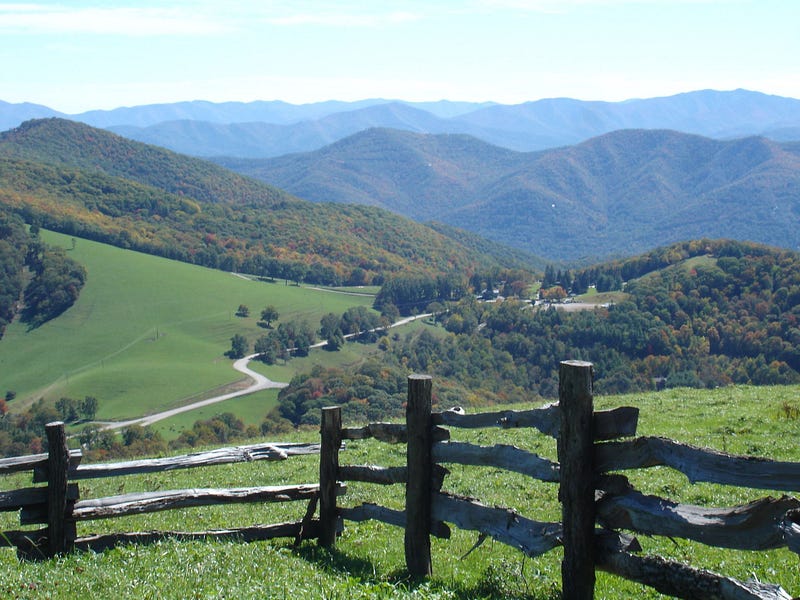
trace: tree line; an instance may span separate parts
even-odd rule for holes
[[[589,360],[595,364],[595,390],[603,395],[669,387],[713,387],[735,384],[769,385],[800,383],[800,255],[749,243],[701,241],[670,246],[630,260],[597,267],[597,274],[617,273],[629,277],[615,303],[590,310],[570,312],[527,304],[515,299],[492,303],[478,301],[473,292],[450,304],[439,318],[441,325],[405,335],[390,334],[380,337],[380,360],[350,374],[336,369],[317,369],[313,373],[297,376],[279,395],[279,404],[268,420],[273,423],[284,422],[295,426],[315,422],[319,405],[342,404],[346,415],[367,415],[376,419],[384,408],[391,415],[402,407],[402,391],[387,384],[412,372],[425,372],[436,376],[439,401],[461,405],[522,401],[558,397],[558,362],[567,359]]]
[[[0,338],[14,315],[21,311],[22,321],[34,328],[58,316],[73,305],[78,298],[86,280],[87,274],[85,268],[67,255],[66,250],[44,244],[39,237],[39,226],[34,222],[28,229],[22,219],[6,211],[0,210]]]

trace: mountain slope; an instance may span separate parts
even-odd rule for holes
[[[492,240],[553,259],[573,259],[631,254],[664,244],[699,237],[725,237],[759,242],[796,249],[800,245],[800,160],[795,145],[781,145],[759,137],[722,141],[664,130],[630,130],[614,132],[571,147],[535,153],[519,153],[492,146],[465,136],[434,136],[387,130],[370,130],[315,152],[258,161],[219,160],[226,165],[316,201],[356,202],[379,205],[419,220],[435,219],[477,233]]]
[[[27,121],[15,129],[0,133],[0,155],[7,157],[53,165],[100,172],[164,190],[170,193],[184,195],[201,201],[230,203],[253,202],[265,204],[289,200],[289,195],[282,191],[244,177],[199,159],[183,156],[164,149],[139,143],[103,130],[60,118]]]
[[[364,270],[370,279],[398,271],[437,272],[456,270],[468,272],[481,265],[497,264],[495,260],[429,228],[374,207],[316,204],[206,162],[127,140],[109,132],[56,118],[31,122],[0,136],[0,202],[47,228],[207,266],[330,283],[345,282],[353,270]]]
[[[459,135],[429,135],[389,129],[370,129],[341,140],[313,153],[291,155],[265,160],[246,160],[227,158],[213,160],[234,170],[265,181],[273,181],[299,196],[317,201],[338,202],[354,202],[385,207],[418,220],[429,220],[441,218],[474,199],[474,190],[490,184],[497,174],[522,165],[525,157],[518,153],[487,144],[469,136]]]

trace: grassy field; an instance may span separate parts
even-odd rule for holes
[[[43,231],[44,241],[67,248],[70,255],[88,268],[88,280],[77,303],[60,317],[30,332],[21,322],[12,323],[0,343],[0,389],[17,392],[11,408],[23,407],[41,397],[51,401],[66,396],[79,400],[90,394],[99,400],[98,420],[131,418],[185,403],[189,398],[198,399],[243,378],[231,368],[232,361],[224,356],[233,335],[240,332],[253,341],[266,331],[256,325],[262,308],[271,304],[277,308],[281,320],[305,319],[316,328],[322,315],[329,312],[340,314],[353,305],[371,306],[371,296],[353,295],[250,280],[229,274],[77,239],[73,249],[72,238]],[[264,405],[275,400],[275,393],[266,393],[236,403],[244,414],[263,413]],[[322,351],[315,354],[315,360],[337,362],[349,359]],[[241,303],[249,306],[251,317],[241,319],[234,314]],[[191,422],[199,417],[184,415]]]
[[[490,539],[470,553],[478,534],[453,529],[452,540],[433,540],[433,578],[413,583],[405,577],[402,530],[380,523],[348,523],[333,552],[321,550],[311,540],[294,549],[289,541],[251,543],[165,542],[147,547],[126,546],[101,554],[76,554],[39,563],[19,563],[12,550],[0,550],[0,596],[23,598],[74,598],[105,596],[112,588],[117,598],[349,598],[546,599],[559,598],[561,553],[556,550],[534,560]],[[800,451],[796,443],[800,386],[759,388],[734,387],[708,391],[674,389],[662,392],[595,399],[597,409],[633,404],[641,409],[639,434],[668,436],[686,443],[786,460],[800,461]],[[132,491],[207,486],[223,487],[317,482],[318,457],[310,456],[277,463],[255,463],[109,480],[80,481],[81,496],[87,498]],[[797,556],[785,549],[771,552],[742,552],[709,548],[691,541],[638,537],[645,551],[742,579],[756,577],[765,582],[779,583],[792,594],[800,594],[800,573]],[[193,530],[298,520],[306,509],[301,503],[189,509],[78,524],[79,533],[162,529]],[[511,507],[536,520],[560,520],[556,486],[494,469],[451,465],[444,490],[477,497],[487,504]],[[731,506],[766,496],[769,491],[740,489],[706,484],[690,485],[683,476],[663,467],[626,473],[641,491],[706,506]],[[482,444],[509,443],[554,458],[555,442],[530,430],[453,430],[453,438]],[[404,448],[370,441],[350,441],[340,455],[341,464],[402,465],[405,460]],[[350,507],[367,501],[402,508],[403,488],[351,483],[339,504]],[[660,598],[654,591],[598,572],[596,599]],[[22,475],[0,478],[0,490],[30,485]],[[19,528],[16,515],[2,513],[1,529]],[[296,431],[287,441],[316,440],[315,431]]]

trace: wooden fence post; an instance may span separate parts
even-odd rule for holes
[[[56,556],[70,550],[74,539],[74,533],[70,536],[71,530],[70,524],[67,520],[67,494],[69,459],[69,451],[67,445],[64,423],[58,421],[46,424],[45,429],[48,445],[47,509],[48,513],[48,556]]]
[[[321,427],[320,462],[320,523],[319,544],[324,547],[333,547],[335,544],[338,515],[336,504],[337,500],[337,482],[339,474],[339,460],[338,455],[341,442],[341,406],[336,406],[322,408]]]
[[[564,557],[562,563],[562,597],[566,600],[589,600],[593,598],[595,579],[594,546],[595,506],[593,467],[593,403],[592,388],[593,364],[581,361],[565,361],[560,363],[559,384],[559,402],[561,413],[561,424],[557,447],[560,466],[560,478],[559,497],[562,507]]]
[[[406,413],[407,439],[407,476],[405,509],[406,515],[406,524],[404,541],[406,565],[410,574],[416,578],[432,575],[430,544],[431,517],[432,437],[431,404],[432,378],[427,375],[412,374],[408,378],[408,393]]]

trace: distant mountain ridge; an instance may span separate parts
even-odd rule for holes
[[[0,134],[0,206],[46,228],[209,267],[336,285],[349,281],[355,271],[360,282],[379,281],[393,273],[425,273],[466,272],[500,266],[497,258],[435,230],[377,207],[312,203],[276,188],[202,160],[126,139],[113,133],[68,120],[53,118],[25,122],[22,126]],[[531,258],[486,244],[489,251],[503,252],[504,258],[520,257],[524,265]]]
[[[350,102],[331,101],[300,105],[276,101],[210,103],[203,101],[150,105],[67,115],[38,105],[0,103],[0,130],[14,127],[24,120],[52,116],[66,118],[109,129],[136,140],[196,156],[230,156],[250,158],[264,158],[317,149],[370,127],[386,127],[422,133],[466,134],[499,146],[520,151],[532,151],[574,144],[619,129],[668,129],[722,139],[755,135],[762,135],[780,141],[800,139],[800,100],[744,90],[725,91],[703,90],[666,97],[613,102],[583,101],[566,98],[545,99],[513,105],[443,101],[418,103],[379,99]]]
[[[314,152],[260,160],[219,159],[224,166],[263,180],[302,197],[320,202],[356,202],[380,206],[421,221],[435,220],[477,233],[488,239],[555,260],[629,255],[674,242],[705,237],[754,241],[797,250],[800,246],[800,144],[780,144],[759,136],[725,141],[664,130],[621,130],[572,146],[533,153],[520,153],[487,144],[469,136],[421,134],[375,128],[352,136]]]

